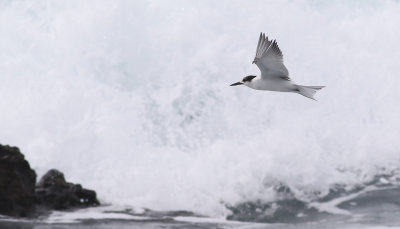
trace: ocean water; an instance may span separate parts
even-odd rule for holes
[[[312,204],[327,195],[338,185],[349,192],[372,181],[378,176],[390,176],[389,183],[398,184],[400,163],[400,124],[399,120],[400,52],[399,37],[400,5],[399,1],[210,1],[160,1],[89,0],[85,1],[6,1],[0,1],[0,132],[0,143],[18,146],[40,176],[53,167],[62,170],[69,181],[80,183],[85,187],[96,190],[101,202],[110,205],[166,211],[182,210],[213,218],[225,218],[232,212],[226,207],[248,202],[270,203],[277,200],[276,185],[288,187],[296,199]],[[299,84],[328,86],[316,94],[318,102],[293,94],[255,91],[242,87],[228,87],[248,74],[259,74],[257,67],[251,64],[260,32],[264,32],[279,43],[292,79]]]

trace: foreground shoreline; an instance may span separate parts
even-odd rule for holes
[[[311,202],[307,202],[297,198],[290,188],[284,184],[278,182],[273,187],[279,198],[272,202],[264,202],[257,200],[244,202],[233,205],[224,205],[232,213],[221,219],[203,216],[195,212],[185,211],[156,211],[148,209],[135,209],[110,205],[100,205],[96,197],[96,191],[83,189],[82,186],[66,182],[63,174],[56,170],[51,170],[36,184],[36,175],[17,147],[4,146],[0,145],[0,159],[2,172],[0,178],[2,190],[0,201],[0,213],[7,216],[0,215],[0,229],[5,228],[51,228],[55,225],[60,228],[129,228],[207,228],[213,224],[212,228],[232,228],[244,226],[254,228],[267,225],[271,228],[281,228],[280,225],[297,225],[318,224],[323,221],[329,221],[333,224],[341,222],[348,224],[358,223],[396,226],[400,225],[400,181],[396,176],[384,174],[378,175],[368,182],[350,189],[340,185],[334,186],[326,196]],[[20,204],[21,196],[27,201],[24,206]],[[19,191],[22,195],[12,195]]]
[[[335,228],[346,229],[400,229],[400,208],[396,203],[396,199],[391,202],[377,204],[373,199],[369,199],[370,205],[357,209],[352,209],[349,215],[337,214],[330,214],[320,218],[311,221],[280,223],[271,223],[243,222],[230,220],[223,218],[215,218],[202,216],[187,212],[180,211],[176,212],[172,211],[161,212],[139,209],[128,209],[111,205],[81,209],[73,211],[53,211],[48,216],[35,219],[17,218],[4,216],[0,216],[0,229],[12,228],[15,229],[48,229],[52,228],[63,229],[134,229],[205,229],[209,228],[228,229],[259,229],[263,228],[276,229],[318,229],[322,228],[331,229]],[[388,192],[393,190],[379,190],[379,193],[373,193],[375,196],[382,195],[388,196]]]

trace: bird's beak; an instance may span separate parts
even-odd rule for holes
[[[251,63],[254,64],[256,63],[256,60],[255,60]]]
[[[243,84],[242,82],[238,82],[236,83],[229,85],[231,86],[235,86]]]

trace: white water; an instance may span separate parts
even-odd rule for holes
[[[399,168],[400,150],[400,90],[400,51],[399,38],[400,4],[393,1],[251,1],[107,1],[2,1],[0,5],[0,143],[19,146],[40,176],[50,168],[57,168],[64,172],[68,180],[81,183],[86,187],[95,189],[103,202],[164,210],[185,209],[219,217],[227,213],[224,205],[259,198],[270,200],[274,198],[269,183],[283,182],[291,187],[299,198],[312,199],[311,192],[320,191],[322,196],[333,183],[357,184],[368,180],[383,168],[389,171]],[[253,91],[243,87],[228,87],[246,75],[258,73],[256,66],[251,64],[260,31],[278,40],[293,80],[300,84],[328,86],[316,94],[319,103],[294,94]]]

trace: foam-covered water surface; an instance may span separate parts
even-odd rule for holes
[[[89,188],[95,189],[103,202],[161,210],[186,210],[217,217],[226,216],[229,212],[225,206],[252,200],[272,201],[277,197],[273,187],[277,182],[287,185],[299,200],[310,201],[328,194],[332,185],[341,184],[350,189],[371,180],[378,174],[395,174],[399,167],[400,151],[399,92],[400,54],[399,37],[400,4],[396,1],[210,1],[47,1],[3,1],[0,5],[0,127],[0,143],[19,146],[39,175],[54,167],[64,172],[69,180],[82,183]],[[328,86],[317,93],[318,103],[295,94],[264,92],[228,86],[249,74],[259,74],[257,67],[251,64],[260,31],[264,32],[279,43],[292,79],[299,84]]]

